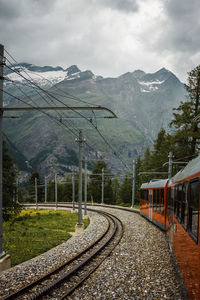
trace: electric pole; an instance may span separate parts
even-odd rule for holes
[[[4,56],[4,49],[3,45],[0,44],[0,258],[4,256],[5,255],[5,251],[4,253],[2,245],[3,243],[3,216],[2,212],[3,204],[3,194],[2,192],[3,188],[2,175],[3,165],[2,167],[3,162],[3,158],[2,131],[3,112],[2,107],[3,109],[3,74]]]
[[[85,158],[85,193],[84,197],[85,195],[84,200],[85,200],[84,203],[84,215],[87,216],[87,158]]]
[[[37,179],[35,176],[35,199],[36,205],[36,209],[38,209],[38,197],[37,184]]]
[[[57,192],[57,174],[55,174],[55,196],[56,210],[58,205]]]
[[[132,207],[134,207],[135,201],[135,179],[136,175],[135,177],[136,169],[136,162],[137,161],[133,160],[133,175],[132,190]]]
[[[80,130],[79,133],[79,137],[78,141],[76,138],[76,140],[79,144],[79,189],[78,206],[78,224],[76,225],[82,225],[82,158],[83,146],[83,142],[85,142],[84,138],[83,140],[82,130]]]
[[[168,173],[168,176],[169,180],[172,176],[172,153],[170,150],[169,154],[168,158],[169,156],[169,160]]]
[[[104,168],[102,168],[102,195],[101,204],[104,204]]]
[[[75,211],[75,174],[74,169],[73,167],[72,176],[72,210]]]

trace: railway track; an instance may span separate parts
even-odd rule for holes
[[[3,300],[16,299],[64,299],[68,296],[91,275],[113,250],[120,241],[123,235],[123,224],[117,217],[108,213],[101,211],[91,209],[105,216],[108,221],[108,226],[102,235],[95,241],[80,253],[57,268],[33,282],[29,283],[19,290],[1,299]]]

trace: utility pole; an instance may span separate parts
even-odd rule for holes
[[[55,174],[55,196],[56,210],[58,205],[57,194],[57,174]]]
[[[84,215],[87,216],[87,158],[85,158],[85,192],[84,197],[85,195],[84,200]]]
[[[45,203],[47,203],[47,177],[45,175]]]
[[[132,207],[134,207],[135,201],[135,183],[136,175],[135,177],[136,173],[135,175],[136,171],[136,162],[137,161],[133,160],[133,175],[132,190]]]
[[[4,56],[4,49],[3,45],[0,44],[0,258],[4,256],[5,255],[5,251],[4,253],[2,245],[3,243],[3,217],[2,213],[3,203],[3,194],[2,192],[3,188],[2,175],[3,165],[2,167],[3,162],[3,158],[2,131],[3,112],[2,107],[3,109],[3,74]]]
[[[75,174],[74,169],[73,167],[72,176],[72,209],[74,213],[75,210]]]
[[[36,205],[36,209],[38,209],[38,197],[37,184],[37,179],[35,176],[35,199]]]
[[[83,147],[83,143],[85,140],[83,138],[82,130],[80,130],[79,133],[79,137],[78,141],[76,138],[76,140],[79,144],[79,188],[78,205],[78,224],[77,222],[78,227],[82,227],[83,223],[82,222],[82,157]]]
[[[168,158],[169,157],[168,175],[169,180],[172,176],[172,162],[173,164],[172,159],[172,153],[170,150],[169,154]]]
[[[101,204],[104,204],[104,168],[102,168],[102,195]]]

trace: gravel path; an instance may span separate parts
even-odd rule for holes
[[[80,235],[71,237],[69,240],[39,256],[5,271],[0,274],[0,297],[18,289],[24,285],[24,282],[31,282],[37,278],[50,271],[56,267],[60,265],[66,260],[72,257],[79,252],[85,248],[89,244],[100,236],[105,230],[107,226],[108,222],[104,217],[98,214],[94,213],[89,213],[90,219],[90,224]]]
[[[181,295],[181,289],[180,284],[176,276],[176,272],[172,263],[171,256],[165,234],[145,220],[140,215],[118,210],[107,209],[103,209],[119,216],[125,225],[125,234],[120,243],[116,248],[113,253],[83,285],[68,298],[75,300],[102,299],[161,299],[183,299]]]

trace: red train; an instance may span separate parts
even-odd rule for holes
[[[169,179],[152,181],[142,184],[140,191],[140,208],[141,214],[147,218],[152,222],[167,232],[169,239],[169,245],[175,256],[189,299],[200,299],[200,232],[199,228],[200,222],[199,218],[200,198],[200,155],[194,159],[182,170],[169,180]]]

